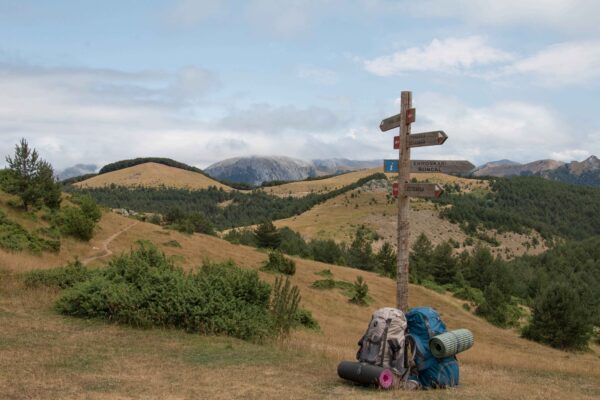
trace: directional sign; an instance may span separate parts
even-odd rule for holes
[[[442,187],[438,184],[424,183],[406,183],[405,186],[405,193],[409,196],[413,197],[436,198],[440,197],[444,191]]]
[[[448,174],[459,173],[466,173],[476,168],[473,164],[465,160],[411,160],[411,167],[410,172],[414,173],[435,172]],[[384,160],[384,172],[391,173],[398,172],[398,160]]]
[[[415,134],[411,134],[408,136],[409,140],[409,147],[419,147],[428,146],[441,145],[447,140],[448,136],[442,131],[434,131],[430,132],[419,133]]]
[[[402,112],[391,117],[389,117],[381,121],[380,126],[380,130],[383,132],[387,131],[391,129],[399,127],[401,124],[401,120]],[[412,108],[407,110],[406,111],[406,123],[409,124],[415,122],[416,116],[416,109]]]
[[[459,173],[468,173],[476,167],[471,162],[464,160],[411,160],[411,172],[436,172],[448,174]]]

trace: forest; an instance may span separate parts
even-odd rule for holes
[[[384,173],[377,173],[358,180],[354,183],[326,193],[320,194],[313,193],[303,197],[287,197],[283,198],[270,195],[258,190],[247,192],[233,191],[229,192],[213,187],[203,190],[190,191],[185,189],[163,188],[128,188],[113,186],[102,188],[92,188],[80,189],[70,186],[65,189],[71,193],[88,194],[100,204],[112,208],[124,208],[142,212],[159,213],[165,215],[174,209],[180,210],[187,215],[197,211],[204,215],[216,228],[220,230],[260,223],[266,221],[287,218],[294,215],[298,215],[327,200],[357,188],[372,180],[387,179]]]
[[[479,228],[524,233],[534,228],[547,240],[557,237],[580,240],[596,235],[600,235],[600,189],[596,188],[572,185],[546,180],[540,177],[513,177],[509,178],[491,178],[491,192],[484,195],[477,193],[458,193],[454,192],[442,195],[436,202],[442,206],[452,206],[442,208],[440,215],[454,223],[458,223],[465,232],[472,234]]]

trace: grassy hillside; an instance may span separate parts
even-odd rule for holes
[[[91,178],[74,184],[77,188],[98,188],[107,187],[112,185],[128,187],[165,187],[195,190],[206,189],[209,187],[215,187],[225,190],[231,190],[231,188],[205,175],[195,171],[191,171],[179,168],[153,162],[147,162],[129,167],[109,171],[98,175]]]
[[[286,226],[302,234],[305,238],[320,239],[332,238],[338,241],[350,242],[358,226],[365,225],[380,235],[382,239],[396,245],[397,206],[395,201],[391,201],[388,190],[384,188],[368,188],[363,187],[336,197],[316,206],[300,215],[276,221],[276,226],[281,227]],[[432,202],[421,199],[411,199],[411,212],[409,216],[411,225],[410,238],[411,246],[421,233],[425,233],[435,245],[450,239],[458,241],[462,248],[470,248],[479,240],[475,237],[472,244],[462,246],[468,236],[457,224],[439,217],[439,212]],[[492,248],[492,252],[501,256],[529,254],[538,254],[546,249],[540,235],[533,231],[526,233],[505,232],[497,235],[493,229],[489,229],[486,235],[496,238],[501,245]],[[486,193],[487,182],[438,174],[414,174],[419,181],[444,182],[448,185],[458,185],[463,193]],[[529,245],[534,239],[539,243],[535,246]]]
[[[311,310],[321,325],[321,333],[299,330],[283,343],[258,345],[227,338],[208,337],[161,329],[140,330],[93,321],[77,320],[57,315],[51,308],[57,291],[42,288],[32,289],[24,287],[19,272],[33,268],[46,268],[63,264],[65,260],[78,255],[99,268],[107,261],[105,249],[116,254],[129,250],[137,239],[151,240],[187,268],[196,268],[205,257],[217,261],[231,259],[241,266],[257,269],[266,258],[265,253],[243,246],[235,246],[217,238],[203,235],[185,235],[109,213],[102,218],[96,235],[89,244],[66,246],[56,258],[23,254],[8,254],[0,250],[0,390],[5,398],[204,398],[227,399],[234,397],[253,398],[302,398],[398,398],[399,393],[385,393],[354,387],[337,379],[335,368],[340,359],[354,359],[356,342],[363,332],[373,309],[393,304],[395,289],[394,281],[370,273],[296,258],[297,272],[292,279],[301,289],[303,306]],[[460,356],[462,385],[457,390],[406,394],[412,398],[496,399],[501,398],[538,399],[550,397],[554,399],[592,398],[600,396],[600,349],[593,347],[589,353],[577,354],[560,352],[519,338],[517,332],[495,328],[464,310],[459,300],[415,286],[410,286],[410,305],[429,305],[438,309],[450,328],[469,327],[476,336],[476,346]],[[322,269],[330,269],[336,279],[352,282],[361,274],[368,284],[373,303],[368,307],[353,306],[340,291],[326,291],[309,288]],[[260,272],[264,280],[272,281],[275,276]],[[182,247],[172,247],[174,240]]]

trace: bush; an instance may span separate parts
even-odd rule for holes
[[[274,326],[278,336],[283,337],[287,336],[293,326],[297,324],[297,319],[298,306],[301,298],[300,296],[298,286],[292,286],[287,276],[284,283],[282,277],[277,277],[274,284],[273,291],[273,295],[271,301],[270,308],[274,323]]]
[[[264,271],[269,271],[276,272],[288,275],[294,275],[296,270],[296,266],[295,261],[287,257],[285,257],[283,253],[277,250],[269,252],[268,259],[263,266]]]
[[[257,340],[274,335],[275,320],[270,313],[270,285],[260,281],[256,271],[240,269],[231,263],[214,264],[206,263],[196,273],[186,273],[150,243],[139,242],[139,248],[129,254],[113,258],[106,269],[65,290],[56,303],[56,309],[63,314],[83,318],[100,318],[137,327],[174,327],[205,334],[224,334],[248,340]]]
[[[362,305],[368,305],[368,286],[362,277],[363,276],[358,276],[356,280],[353,285],[354,287],[354,294],[350,301],[355,304]]]
[[[310,310],[299,308],[296,312],[294,318],[296,325],[304,327],[308,329],[316,331],[320,331],[320,326],[317,320],[313,316]]]
[[[563,282],[552,284],[535,299],[531,321],[529,325],[524,329],[523,334],[525,338],[544,343],[556,348],[580,350],[587,348],[589,340],[593,332],[590,313],[574,288],[569,284]]]
[[[336,287],[336,282],[335,280],[331,278],[327,278],[327,279],[318,280],[313,282],[311,285],[312,288],[319,289],[332,289]]]
[[[507,327],[516,326],[521,315],[522,314],[520,309],[517,305],[513,304],[510,295],[500,290],[494,282],[486,287],[483,293],[484,295],[484,301],[480,304],[476,310],[476,314],[482,316],[489,322],[497,326],[506,328]]]
[[[256,242],[256,237],[253,231],[245,229],[232,229],[224,235],[223,239],[227,240],[231,243],[245,245],[254,247],[258,247],[257,240]]]
[[[35,270],[25,273],[24,278],[25,285],[29,287],[34,287],[43,286],[54,287],[63,289],[71,287],[78,283],[88,280],[100,272],[97,270],[91,270],[87,268],[77,259],[64,267],[45,270]]]
[[[81,210],[84,215],[95,223],[96,223],[101,219],[102,213],[100,208],[92,197],[88,194],[84,195],[74,196],[72,199],[75,203],[79,205]]]
[[[9,251],[18,251],[27,250],[33,253],[40,253],[43,251],[47,251],[58,252],[60,249],[60,240],[51,240],[42,238],[25,230],[21,225],[8,219],[0,209],[0,248]]]
[[[67,206],[60,211],[58,218],[58,224],[60,229],[63,234],[73,236],[84,241],[88,241],[92,238],[95,225],[95,221],[86,215],[86,213],[79,208]]]
[[[258,246],[258,247],[275,249],[279,247],[281,243],[282,239],[280,233],[271,221],[266,221],[257,227],[254,232]]]

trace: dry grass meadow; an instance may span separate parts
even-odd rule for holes
[[[132,220],[108,212],[102,219],[97,236],[88,244],[67,244],[58,256],[27,256],[0,252],[0,399],[314,399],[327,398],[350,399],[400,398],[439,399],[591,399],[600,397],[600,349],[596,347],[586,353],[564,353],[521,339],[515,331],[495,328],[463,309],[460,300],[415,286],[410,287],[411,306],[432,306],[439,310],[450,328],[467,327],[475,333],[476,343],[472,349],[458,357],[461,363],[461,387],[452,390],[411,393],[385,392],[357,387],[337,379],[336,366],[339,361],[354,359],[357,340],[362,334],[371,312],[376,308],[394,304],[395,285],[392,280],[358,270],[297,259],[297,272],[292,281],[301,288],[303,306],[311,310],[321,325],[321,332],[297,331],[285,342],[254,344],[224,337],[208,337],[167,329],[140,330],[108,323],[63,317],[53,311],[52,304],[58,294],[54,290],[25,288],[20,273],[25,270],[58,266],[77,254],[83,258],[97,255],[106,239],[132,224]],[[232,245],[218,238],[202,235],[185,235],[140,222],[114,238],[107,246],[113,253],[128,251],[137,239],[151,240],[187,268],[196,268],[204,259],[219,260],[231,259],[245,268],[258,268],[266,257],[264,253],[248,247]],[[310,288],[311,282],[321,278],[314,273],[329,268],[336,279],[352,282],[360,274],[367,280],[374,302],[366,308],[354,305],[338,290],[324,291]],[[181,248],[169,247],[163,244],[171,240],[179,241]],[[107,261],[106,257],[94,260],[91,265],[100,267]],[[265,280],[274,280],[274,275],[260,273]]]
[[[452,390],[411,393],[389,392],[357,387],[340,380],[336,373],[337,362],[355,358],[356,345],[374,309],[395,304],[395,281],[368,272],[296,258],[297,271],[292,281],[301,288],[303,306],[311,311],[322,327],[319,333],[300,329],[285,341],[257,344],[224,337],[206,337],[170,329],[138,329],[102,322],[63,317],[55,312],[52,305],[59,293],[55,290],[25,287],[21,273],[33,269],[61,266],[76,256],[99,269],[115,254],[129,251],[137,240],[150,240],[187,269],[197,268],[206,259],[217,261],[232,260],[242,267],[258,269],[266,258],[265,252],[247,247],[234,245],[213,236],[183,234],[107,212],[100,222],[93,239],[88,243],[63,238],[60,253],[38,255],[0,251],[0,399],[358,399],[600,399],[600,347],[594,346],[586,353],[561,352],[520,338],[517,331],[496,328],[464,309],[462,301],[416,286],[409,287],[411,306],[432,306],[438,310],[450,329],[465,327],[474,331],[476,346],[459,356],[461,364],[461,387]],[[295,218],[276,222],[298,230],[308,237],[333,237],[345,241],[352,227],[365,222],[389,240],[394,238],[387,233],[395,224],[395,206],[386,203],[385,192],[355,191],[331,200]],[[373,302],[367,307],[352,305],[340,290],[318,290],[310,287],[322,269],[329,269],[337,280],[352,282],[360,275],[366,279]],[[435,241],[462,237],[458,228],[438,218],[430,203],[415,200],[411,217],[417,235],[422,228]],[[37,215],[19,213],[4,205],[10,198],[0,193],[0,204],[8,216],[31,230],[46,223]],[[465,190],[485,190],[477,181],[464,181]],[[259,272],[264,280],[273,281],[274,275]],[[307,188],[297,183],[298,194]],[[182,247],[168,246],[174,240]]]

